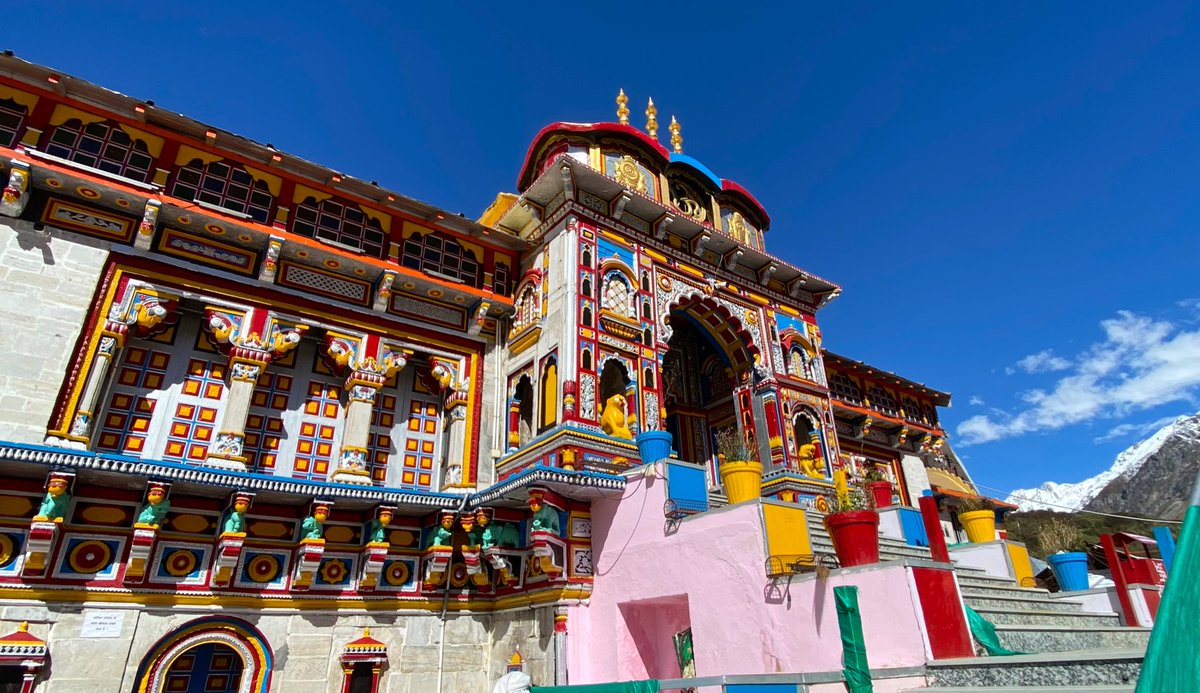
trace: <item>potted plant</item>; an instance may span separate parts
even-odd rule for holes
[[[892,505],[893,485],[878,465],[870,465],[864,475],[864,484],[873,497],[875,508],[882,508]]]
[[[872,497],[861,488],[852,486],[842,494],[830,499],[832,511],[824,517],[824,523],[830,534],[840,566],[847,567],[872,564],[879,562],[879,544],[878,531],[879,517],[873,506]]]
[[[959,502],[958,511],[958,519],[966,532],[970,543],[982,543],[994,541],[996,537],[995,530],[995,512],[994,507],[989,499],[976,496],[963,499]]]
[[[1083,547],[1083,536],[1076,526],[1060,518],[1052,518],[1036,530],[1037,539],[1042,548],[1047,554],[1046,559],[1057,580],[1061,591],[1072,591],[1085,590],[1089,588],[1087,568],[1088,555],[1079,549]]]
[[[760,497],[763,466],[758,460],[757,450],[748,443],[744,435],[735,429],[730,429],[717,434],[716,438],[719,462],[719,473],[729,504],[735,504]]]

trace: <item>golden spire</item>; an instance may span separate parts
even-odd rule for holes
[[[671,142],[674,153],[683,153],[682,146],[683,139],[681,135],[681,127],[674,116],[672,116],[669,128],[671,135],[670,142]]]
[[[618,121],[621,124],[628,124],[629,109],[627,108],[628,98],[622,89],[620,89],[616,101],[618,107],[617,111]]]
[[[653,138],[657,139],[658,123],[656,116],[657,113],[657,109],[654,105],[652,98],[649,98],[647,107],[645,113],[647,117],[646,132]]]
[[[369,627],[364,627],[363,630],[363,636],[361,637],[370,637],[370,631]]]

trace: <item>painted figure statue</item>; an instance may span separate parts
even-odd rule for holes
[[[801,471],[806,475],[813,478],[824,478],[824,473],[816,456],[816,445],[810,444],[799,445],[798,458],[798,463]]]
[[[245,512],[250,508],[250,500],[248,496],[239,494],[235,499],[233,505],[226,518],[223,526],[222,533],[245,534]]]
[[[308,540],[323,539],[323,524],[328,518],[329,510],[327,506],[318,504],[314,507],[313,514],[303,520],[301,528],[302,539]]]
[[[530,526],[530,532],[548,532],[558,535],[560,531],[558,513],[546,503],[540,495],[531,495],[529,499],[529,507],[533,514]]]
[[[465,513],[460,519],[460,525],[466,534],[468,543],[461,547],[464,553],[471,552],[478,552],[481,547],[483,528],[476,524],[477,515],[469,513]]]
[[[71,497],[68,492],[69,480],[58,476],[51,478],[47,486],[47,492],[33,520],[42,522],[49,521],[58,523],[62,522]]]
[[[369,543],[387,543],[386,531],[393,517],[393,511],[389,509],[381,509],[376,517],[370,522],[369,533]]]
[[[148,491],[146,501],[137,518],[136,524],[157,529],[161,524],[170,507],[170,503],[166,496],[166,487],[155,483]]]
[[[622,395],[616,394],[607,399],[601,418],[602,431],[611,436],[632,440],[633,436],[630,425],[637,422],[636,415],[627,413],[627,399]]]
[[[439,526],[431,537],[430,547],[450,547],[454,518],[454,514],[450,512],[443,512],[441,516]]]

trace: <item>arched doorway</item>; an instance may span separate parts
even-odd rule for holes
[[[265,693],[269,690],[272,664],[272,653],[266,640],[254,626],[239,619],[223,617],[204,617],[190,622],[161,638],[147,653],[140,664],[133,688],[133,693]]]
[[[733,427],[744,428],[745,416],[752,416],[735,391],[748,382],[753,359],[745,341],[739,341],[740,325],[727,313],[723,315],[714,307],[700,301],[671,311],[669,318],[671,333],[662,365],[663,406],[666,412],[665,429],[672,434],[673,443],[682,460],[706,465],[710,489],[719,485],[715,444],[716,434]]]

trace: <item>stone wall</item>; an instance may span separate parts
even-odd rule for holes
[[[254,625],[265,636],[274,655],[275,670],[270,691],[315,693],[340,690],[342,675],[338,659],[345,644],[362,636],[364,626],[370,628],[370,636],[388,645],[388,661],[381,678],[380,693],[422,693],[435,691],[443,630],[438,615],[363,614],[347,615],[329,613],[275,614],[226,610],[221,614],[240,618]],[[81,638],[85,612],[94,610],[76,605],[46,606],[6,606],[0,613],[0,635],[15,630],[21,621],[29,621],[31,633],[48,641],[51,659],[36,689],[39,693],[91,693],[132,690],[143,657],[161,637],[205,614],[151,609],[102,609],[126,613],[119,638]],[[526,661],[526,670],[537,685],[553,684],[553,606],[498,614],[448,614],[445,630],[443,693],[473,693],[489,691],[517,647]]]
[[[0,430],[0,440],[41,444],[44,440],[48,422],[107,255],[107,244],[72,235],[68,240],[60,230],[47,235],[34,231],[31,222],[0,218],[0,326]]]

